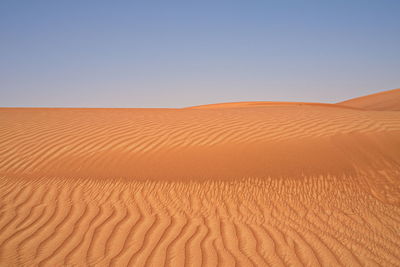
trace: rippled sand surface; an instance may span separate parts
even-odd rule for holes
[[[338,266],[400,266],[400,112],[392,109],[378,111],[344,103],[338,105],[255,102],[204,106],[185,109],[0,109],[0,266]]]

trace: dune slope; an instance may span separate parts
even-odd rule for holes
[[[338,103],[339,105],[351,107],[356,108],[360,108],[368,110],[396,111],[400,111],[400,89],[394,89],[392,90],[386,91],[373,94],[352,99]]]
[[[400,113],[396,111],[367,111],[331,105],[304,104],[290,104],[233,106],[222,108],[156,109],[0,109],[0,265],[9,266],[291,266],[400,266]]]

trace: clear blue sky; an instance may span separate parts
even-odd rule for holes
[[[400,0],[290,1],[216,1],[91,1],[45,1],[1,0],[0,5],[0,106],[53,107],[181,107],[201,104],[237,101],[291,101],[334,102],[382,90],[400,88]]]

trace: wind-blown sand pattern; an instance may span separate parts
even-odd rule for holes
[[[395,89],[374,94],[360,97],[352,99],[338,103],[340,105],[351,107],[361,108],[369,110],[381,110],[390,111],[388,110],[396,111],[400,111],[400,87],[399,89]]]
[[[400,266],[400,111],[376,111],[342,105],[257,102],[203,106],[184,109],[0,109],[0,266]]]

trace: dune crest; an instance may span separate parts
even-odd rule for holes
[[[400,266],[400,113],[396,111],[372,111],[354,101],[354,108],[326,104],[246,102],[240,103],[209,105],[184,109],[31,109],[6,108],[0,110],[0,266],[382,266]]]
[[[234,108],[257,107],[280,106],[318,106],[323,107],[342,108],[346,108],[359,109],[347,106],[342,106],[338,104],[315,103],[311,102],[284,102],[262,101],[247,101],[249,102],[243,101],[245,102],[232,102],[222,103],[210,104],[195,106],[187,107],[184,109],[213,109]]]
[[[337,103],[340,104],[339,105],[370,110],[394,111],[400,111],[400,89],[392,89],[394,90],[389,90],[365,96],[363,96]]]

